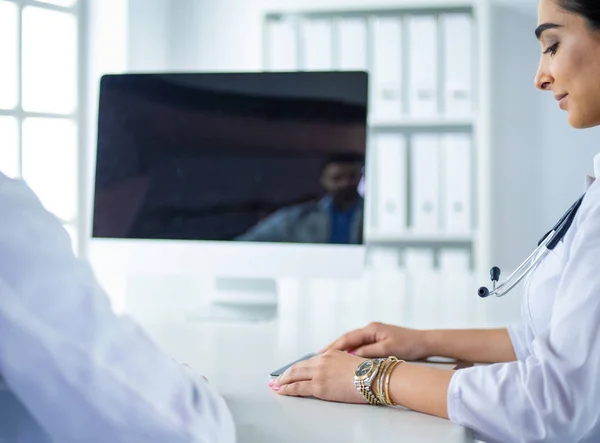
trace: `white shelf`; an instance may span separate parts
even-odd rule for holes
[[[397,0],[391,5],[375,5],[365,9],[365,6],[351,5],[342,10],[332,9],[331,5],[326,2],[319,4],[311,5],[310,10],[301,9],[282,11],[274,11],[267,14],[267,19],[273,19],[273,17],[290,16],[320,17],[357,15],[362,16],[366,14],[372,15],[405,12],[421,11],[430,9],[453,10],[461,10],[475,7],[482,0],[428,0],[426,3],[421,0]]]
[[[369,233],[366,237],[366,244],[433,244],[456,245],[462,245],[472,243],[474,239],[474,234],[461,234],[439,233],[424,234],[407,232],[408,233],[390,234]]]
[[[443,117],[423,118],[408,117],[390,118],[385,119],[383,118],[374,117],[369,119],[368,124],[371,129],[387,129],[410,128],[464,128],[473,126],[474,122],[474,118],[447,118]]]
[[[302,37],[300,33],[304,21],[321,18],[329,21],[332,35],[336,32],[336,20],[359,18],[367,23],[366,42],[367,62],[363,67],[373,75],[373,86],[380,85],[371,91],[371,99],[387,94],[387,88],[376,75],[390,56],[383,51],[379,60],[374,56],[380,46],[376,44],[376,19],[385,17],[394,18],[402,17],[400,43],[394,41],[393,49],[400,59],[400,68],[396,62],[389,67],[399,75],[389,85],[390,91],[398,91],[385,106],[377,106],[376,100],[369,100],[368,133],[370,163],[368,175],[376,180],[367,184],[374,196],[373,206],[367,209],[374,219],[366,222],[365,245],[393,249],[470,249],[472,264],[476,269],[489,263],[491,240],[490,197],[491,141],[493,122],[491,115],[491,57],[490,42],[491,0],[397,0],[387,7],[352,8],[332,11],[327,4],[302,11],[280,12],[279,19],[286,19],[297,44],[285,54],[295,54],[295,66],[302,66]],[[397,233],[381,232],[373,222],[386,210],[381,205],[387,202],[402,208],[404,216],[410,214],[416,177],[412,170],[415,150],[413,143],[417,134],[432,134],[446,137],[451,134],[470,134],[470,164],[465,167],[465,175],[471,176],[470,187],[472,217],[477,220],[477,227],[465,233],[435,232],[425,233],[407,229],[404,223],[381,223],[381,227],[405,226],[405,230]],[[429,88],[438,92],[437,106],[428,108],[439,110],[428,117],[419,117],[410,111],[418,109],[413,102],[413,80],[409,69],[411,26],[404,18],[414,15],[441,15],[453,12],[466,13],[472,16],[473,33],[470,84],[472,104],[470,108],[464,107],[453,108],[448,100],[446,78],[438,76],[437,88]],[[398,189],[398,180],[388,178],[393,176],[393,168],[381,175],[382,166],[390,158],[393,166],[399,162],[397,172],[410,188],[401,190],[409,199],[378,195],[383,176],[393,189]],[[441,188],[447,184],[447,167],[457,171],[456,165],[447,166],[447,154],[441,153],[435,162],[440,164],[440,183],[435,187]],[[392,143],[403,143],[400,154],[380,148],[379,141],[389,135],[399,136]],[[440,70],[445,58],[445,33],[437,32],[435,45],[439,46],[437,63]],[[332,68],[339,69],[341,56],[334,47],[329,55]],[[269,61],[269,34],[265,32],[265,64]],[[445,22],[439,21],[439,29],[443,31]],[[274,17],[266,16],[266,23]],[[398,43],[402,50],[395,50]],[[455,108],[456,113],[446,112]]]

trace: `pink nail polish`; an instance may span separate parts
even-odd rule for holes
[[[280,390],[280,387],[278,386],[273,386],[272,389],[276,392]]]
[[[269,382],[269,387],[270,387],[274,386],[275,382],[274,380]]]
[[[349,354],[354,355],[355,355],[357,354],[353,351],[349,351]]]

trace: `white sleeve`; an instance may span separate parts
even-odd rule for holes
[[[235,441],[235,430],[231,415],[223,399],[200,378],[193,380],[179,364],[163,353],[132,320],[115,315],[87,264],[77,259],[72,252],[69,237],[55,217],[45,211],[38,199],[22,182],[8,179],[0,173],[0,372],[13,393],[54,440],[63,443],[140,443],[227,443]]]
[[[527,349],[525,331],[525,326],[523,322],[519,322],[511,325],[507,329],[508,333],[514,350],[518,360],[525,360],[529,353]]]
[[[556,443],[585,441],[597,441],[600,435],[596,435],[600,421],[600,410],[598,403],[600,396],[600,335],[597,330],[600,323],[600,274],[597,267],[600,262],[600,187],[593,187],[588,193],[576,220],[577,228],[571,245],[566,254],[570,254],[559,284],[550,325],[535,338],[531,353],[523,361],[460,370],[453,376],[448,393],[448,410],[451,421],[473,429],[485,442],[539,442]],[[590,434],[596,437],[589,440]]]

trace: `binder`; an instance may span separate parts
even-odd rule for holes
[[[375,17],[372,22],[372,34],[373,40],[371,105],[375,119],[388,120],[400,117],[403,111],[402,70],[402,32],[401,17]]]
[[[444,80],[444,110],[447,117],[464,117],[472,115],[473,93],[473,77],[472,70],[474,65],[473,60],[473,24],[471,15],[464,13],[444,14],[441,18],[441,27],[443,34],[443,54],[444,66],[443,70]]]
[[[409,289],[409,295],[407,304],[412,314],[411,317],[418,320],[418,324],[414,325],[406,325],[409,327],[415,327],[425,329],[439,329],[446,314],[446,310],[445,299],[446,291],[441,288],[440,280],[440,275],[434,271],[419,271],[407,274],[407,285]]]
[[[407,275],[407,287],[408,291],[407,304],[407,310],[411,312],[413,318],[418,318],[420,327],[425,328],[434,328],[438,326],[438,321],[444,310],[440,308],[440,301],[441,297],[440,288],[438,283],[439,279],[438,273],[434,270],[434,261],[435,257],[434,250],[430,248],[407,248],[404,252],[404,259]]]
[[[407,271],[414,272],[433,272],[435,265],[435,257],[434,250],[430,248],[423,248],[409,247],[404,250],[404,266]]]
[[[344,71],[365,71],[368,69],[367,56],[367,30],[365,18],[342,18],[337,21],[337,61],[338,69]]]
[[[441,138],[441,147],[444,166],[444,180],[442,201],[443,211],[443,226],[445,232],[457,234],[469,234],[471,230],[472,207],[471,203],[472,161],[471,136],[467,134],[444,134]]]
[[[377,165],[376,178],[377,210],[376,215],[377,229],[380,234],[392,235],[405,232],[407,227],[407,167],[406,138],[403,134],[381,133],[376,136],[376,153]]]
[[[463,328],[473,321],[477,305],[477,297],[473,289],[477,287],[477,283],[474,272],[471,268],[471,253],[469,249],[461,249],[457,248],[453,249],[448,248],[439,251],[438,261],[440,269],[439,279],[440,287],[443,288],[441,304],[445,312],[443,323],[443,328]]]
[[[373,287],[371,278],[374,272],[365,271],[361,278],[351,279],[347,279],[341,282],[339,289],[339,293],[343,299],[343,303],[338,303],[335,313],[335,316],[339,319],[338,326],[351,324],[364,325],[373,321],[376,316],[376,305],[377,301],[372,293]],[[339,333],[333,336],[339,336]]]
[[[369,305],[373,307],[373,316],[367,321],[376,321],[389,324],[399,324],[404,325],[410,319],[411,315],[407,308],[408,291],[406,273],[398,269],[372,272],[366,275],[368,287],[368,297]]]
[[[267,53],[267,70],[274,71],[295,71],[298,67],[297,59],[298,51],[296,35],[295,24],[292,20],[286,19],[279,19],[275,20],[269,20],[267,28],[267,43],[266,47]]]
[[[442,304],[445,314],[443,321],[443,328],[464,328],[469,322],[473,320],[474,308],[477,303],[476,296],[472,288],[477,288],[477,283],[474,278],[474,273],[471,267],[471,250],[467,248],[447,248],[439,251],[438,256],[438,263],[440,270],[440,285],[443,289],[442,300]]]
[[[369,269],[380,271],[391,271],[400,269],[400,258],[398,249],[393,247],[369,247],[367,251],[367,264]]]
[[[459,273],[469,273],[471,266],[471,255],[469,249],[460,248],[448,249],[440,249],[438,259],[439,267],[442,272]]]
[[[414,233],[426,234],[439,233],[439,216],[440,212],[439,205],[440,175],[439,134],[417,134],[412,137],[410,170],[411,178],[411,227]]]
[[[333,40],[332,25],[329,19],[308,19],[301,23],[301,43],[302,63],[301,68],[308,71],[329,71],[333,69]]]
[[[439,286],[438,290],[440,295],[438,299],[440,308],[444,312],[444,316],[438,320],[440,324],[437,328],[463,328],[468,327],[469,323],[477,320],[476,315],[477,304],[477,296],[473,288],[476,288],[478,283],[472,272],[466,272],[442,270],[438,278]]]
[[[436,17],[432,15],[416,15],[408,17],[409,55],[408,59],[410,104],[409,109],[410,115],[414,117],[434,117],[438,115],[438,72],[439,68],[438,57],[438,29]]]
[[[0,116],[0,172],[11,178],[15,178],[19,176],[20,165],[19,154],[19,129],[17,120],[13,117],[4,116]]]

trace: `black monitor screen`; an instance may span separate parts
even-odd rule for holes
[[[93,233],[95,238],[109,238],[357,244],[363,243],[363,202],[362,187],[365,155],[368,84],[367,74],[360,72],[287,73],[151,74],[106,75],[101,81],[99,111]]]

